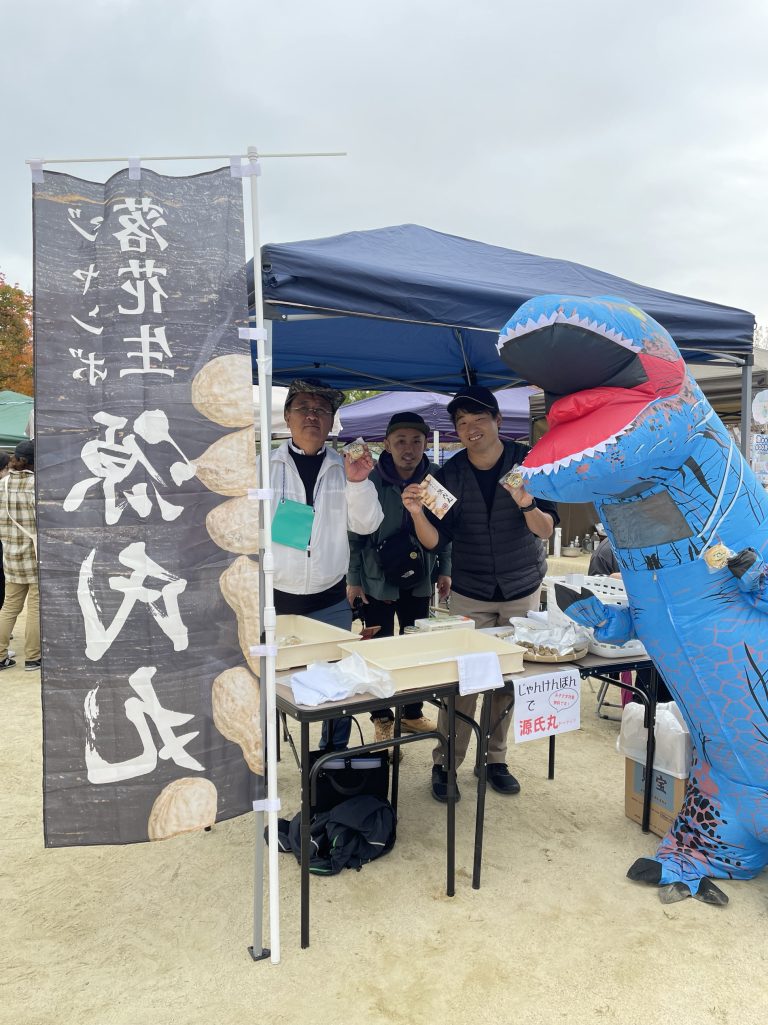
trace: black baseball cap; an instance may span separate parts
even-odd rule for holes
[[[34,443],[30,440],[26,440],[17,444],[13,455],[18,459],[25,459],[29,465],[34,465]]]
[[[413,429],[422,432],[426,438],[430,430],[424,419],[418,413],[406,411],[393,415],[388,423],[385,436],[387,437],[394,431],[398,429]]]
[[[486,388],[479,386],[467,386],[457,391],[446,410],[455,422],[456,414],[460,409],[470,413],[491,412],[494,416],[499,414],[499,407],[498,402],[493,392]]]

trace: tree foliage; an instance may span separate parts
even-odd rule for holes
[[[346,391],[345,395],[346,395],[344,404],[346,405],[360,400],[374,396],[380,393],[379,391],[358,389],[351,389]]]
[[[10,390],[28,395],[33,395],[32,305],[32,297],[17,286],[13,286],[7,283],[4,275],[0,271],[0,390]]]

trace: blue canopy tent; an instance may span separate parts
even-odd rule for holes
[[[392,414],[407,409],[422,416],[432,431],[438,432],[442,441],[456,441],[457,437],[452,420],[446,409],[450,397],[433,392],[414,393],[406,395],[394,392],[384,392],[344,406],[339,411],[342,427],[340,439],[345,442],[361,436],[370,441],[384,440],[387,426]],[[502,417],[501,432],[503,436],[514,439],[526,438],[529,432],[530,420],[529,394],[537,389],[527,388],[499,390],[497,397]]]
[[[468,382],[494,388],[519,384],[501,362],[495,348],[498,331],[522,302],[538,294],[618,295],[638,305],[668,329],[689,362],[718,360],[743,366],[743,405],[749,396],[754,324],[752,313],[649,288],[579,264],[531,255],[436,232],[416,225],[402,225],[320,239],[264,246],[261,255],[265,315],[271,321],[274,383],[286,384],[296,376],[321,378],[343,389],[408,389],[449,393]],[[249,266],[251,300],[253,296],[253,264]]]

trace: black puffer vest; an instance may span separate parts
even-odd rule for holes
[[[538,588],[546,572],[546,558],[541,540],[528,529],[524,515],[520,512],[509,494],[499,485],[496,490],[490,514],[465,450],[448,460],[441,470],[438,478],[458,500],[454,510],[453,535],[452,588],[460,594],[491,602],[498,586],[506,601],[531,594]],[[517,442],[504,441],[504,458],[499,477],[523,460],[528,450]]]

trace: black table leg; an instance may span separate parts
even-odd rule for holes
[[[301,949],[309,947],[309,897],[310,875],[309,871],[310,851],[310,768],[309,745],[309,724],[304,721],[301,725],[301,825],[300,830],[301,842],[300,889],[301,938]]]
[[[658,688],[658,674],[655,666],[650,670],[649,677],[647,701],[645,705],[645,724],[647,731],[647,745],[642,820],[641,825],[642,831],[646,833],[650,831],[649,823],[653,781],[653,765],[655,750],[655,723]]]
[[[478,747],[478,759],[477,763],[478,773],[475,834],[472,885],[473,889],[479,889],[482,859],[485,802],[487,787],[487,756],[490,737],[491,701],[494,691],[486,691],[483,695],[480,722],[480,743]]]
[[[392,767],[391,797],[390,802],[397,818],[397,807],[399,788],[399,772],[400,746],[396,746],[391,749]],[[401,737],[401,705],[395,705],[394,737]]]
[[[555,771],[555,746],[556,736],[552,735],[549,739],[549,748],[548,771],[548,777],[550,780],[554,779]]]
[[[455,736],[456,724],[455,701],[455,693],[450,693],[447,698],[448,738],[447,767],[448,772],[447,789],[447,896],[454,896],[455,892],[455,823],[456,789]]]

